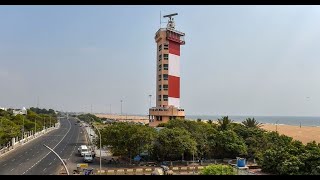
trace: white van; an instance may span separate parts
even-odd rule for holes
[[[89,153],[89,150],[87,146],[85,145],[81,145],[78,149],[78,151],[81,156],[84,156],[85,153]]]
[[[84,162],[93,162],[93,157],[91,153],[89,151],[88,153],[84,153],[84,160],[83,158]]]

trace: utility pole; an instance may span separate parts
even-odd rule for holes
[[[120,100],[121,104],[121,116],[122,114],[122,104],[123,100]]]

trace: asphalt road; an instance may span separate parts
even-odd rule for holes
[[[77,156],[77,147],[83,144],[87,144],[87,143],[83,129],[76,124],[76,120],[71,118],[67,119],[65,118],[60,120],[61,127],[33,140],[1,157],[0,160],[0,175],[55,175],[59,174],[60,169],[63,168],[60,161],[57,156],[44,146],[42,145],[44,144],[48,146],[58,153],[61,158],[66,160],[70,175],[75,168],[76,170],[76,164],[82,162],[82,157]]]

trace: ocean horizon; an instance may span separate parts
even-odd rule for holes
[[[320,117],[304,116],[231,116],[233,115],[227,117],[236,122],[241,122],[247,118],[255,118],[258,122],[266,124],[277,124],[281,125],[282,124],[299,126],[301,122],[301,126],[320,126]],[[186,119],[195,120],[199,118],[202,120],[211,120],[216,121],[217,119],[222,117],[223,116],[215,115],[186,115]]]

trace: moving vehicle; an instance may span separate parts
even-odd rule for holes
[[[86,162],[93,162],[93,157],[91,153],[89,152],[85,153],[84,152],[84,156],[83,161]]]
[[[89,153],[89,150],[87,146],[85,145],[81,145],[78,149],[78,153],[82,156],[84,156],[85,153]]]

